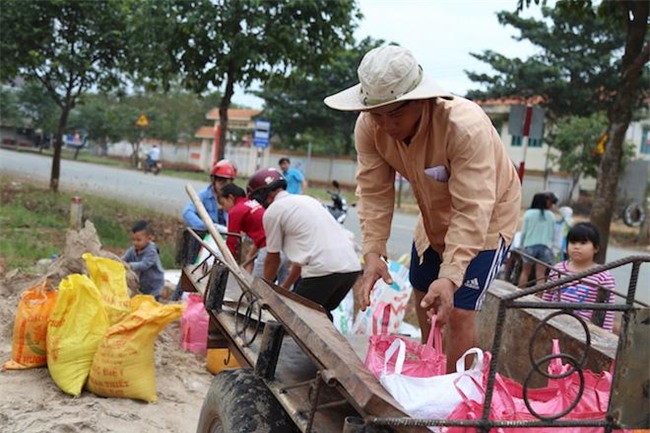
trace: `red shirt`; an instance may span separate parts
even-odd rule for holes
[[[263,221],[264,209],[257,201],[248,199],[244,197],[239,197],[235,199],[235,204],[228,212],[228,232],[240,233],[243,232],[252,239],[255,245],[258,249],[266,246],[266,238],[263,226]],[[238,243],[236,237],[228,236],[227,240],[227,244],[231,252],[235,255]]]

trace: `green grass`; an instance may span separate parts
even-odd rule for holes
[[[56,194],[51,193],[46,187],[7,177],[0,177],[1,193],[0,222],[0,257],[4,258],[7,269],[19,269],[30,272],[39,259],[48,258],[53,254],[61,254],[65,244],[65,234],[69,226],[70,201],[72,194],[63,192]],[[157,234],[156,239],[164,268],[174,268],[175,230],[180,220],[164,214],[155,212],[150,209],[127,204],[117,201],[86,194],[83,203],[83,220],[89,219],[95,226],[101,243],[104,249],[120,255],[130,246],[129,229],[139,218],[151,221]]]

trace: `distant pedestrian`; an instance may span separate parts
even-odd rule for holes
[[[551,209],[554,203],[553,196],[548,193],[542,192],[534,195],[529,209],[525,212],[523,224],[521,232],[521,244],[526,254],[543,263],[539,264],[524,256],[523,259],[522,269],[518,283],[519,287],[523,288],[527,286],[529,277],[534,263],[535,267],[535,276],[537,280],[544,280],[547,268],[544,264],[551,266],[555,263],[552,247],[553,243],[556,219]]]
[[[282,171],[284,177],[287,183],[287,192],[291,194],[301,194],[306,187],[307,187],[307,183],[302,172],[295,168],[291,167],[291,163],[289,158],[284,157],[279,160],[279,165]]]
[[[139,221],[132,227],[130,235],[132,245],[126,252],[122,258],[124,262],[128,263],[132,270],[138,275],[141,293],[153,296],[156,300],[160,300],[160,295],[165,282],[164,272],[159,255],[158,249],[154,241],[154,233],[148,222],[144,221]]]
[[[598,265],[593,259],[600,249],[600,235],[596,226],[588,222],[578,223],[570,229],[567,235],[568,253],[569,259],[554,266],[549,275],[549,281],[557,280],[569,275],[583,272]],[[610,271],[606,270],[589,276],[583,279],[566,284],[557,289],[553,289],[544,293],[542,297],[545,301],[556,302],[579,303],[597,303],[599,287],[609,292],[605,298],[609,304],[615,303],[615,297],[611,290],[615,289],[615,280]],[[609,331],[613,331],[614,321],[614,311],[607,311],[601,327]],[[589,321],[593,321],[594,310],[576,310],[577,314]]]

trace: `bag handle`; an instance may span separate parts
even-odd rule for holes
[[[436,348],[440,352],[442,352],[442,341],[441,330],[438,322],[437,321],[437,315],[432,313],[431,320],[431,326],[428,337],[427,342],[427,346]]]
[[[383,373],[388,375],[388,369],[389,363],[392,358],[397,351],[397,358],[394,369],[393,374],[402,374],[403,366],[405,359],[406,346],[403,340],[396,338],[386,351],[385,355]]]
[[[373,312],[372,317],[372,329],[373,335],[388,335],[388,326],[390,317],[391,307],[389,303],[383,302],[379,302]],[[377,323],[379,320],[381,313],[381,334],[377,330]]]
[[[483,371],[484,365],[484,352],[479,348],[475,347],[469,349],[457,360],[456,365],[456,372],[461,373],[466,371],[471,370]],[[470,368],[466,370],[465,358],[470,355],[475,353],[476,357],[470,367]]]

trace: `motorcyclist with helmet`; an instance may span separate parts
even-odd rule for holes
[[[227,224],[227,212],[221,208],[218,202],[218,196],[223,186],[234,181],[237,174],[237,170],[233,163],[225,159],[221,159],[212,168],[210,172],[210,184],[198,193],[198,197],[205,208],[211,219],[217,225],[222,226],[224,231]],[[182,213],[183,220],[188,227],[192,229],[201,237],[207,233],[207,227],[199,215],[195,205],[190,200],[185,207]],[[200,244],[193,238],[189,238],[183,260],[187,263],[193,263],[198,255],[200,248]],[[182,294],[179,281],[176,289],[172,296],[172,300],[179,300]]]
[[[266,235],[267,254],[264,265],[264,277],[268,280],[274,279],[281,261],[280,252],[284,252],[292,264],[288,278],[279,284],[285,288],[293,287],[294,292],[321,305],[329,312],[337,307],[356,281],[361,268],[354,246],[342,226],[336,222],[320,202],[310,196],[289,194],[286,190],[287,183],[281,172],[274,168],[259,169],[250,179],[247,188],[248,197],[255,200],[267,208],[262,219]]]

